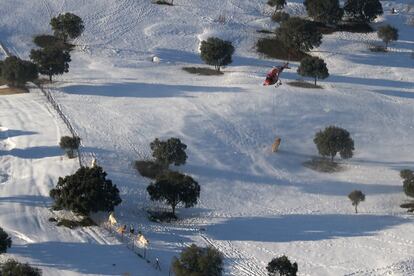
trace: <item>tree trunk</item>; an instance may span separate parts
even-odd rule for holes
[[[317,83],[317,77],[315,77],[314,81],[315,87]]]
[[[357,214],[358,213],[357,209],[357,205],[355,205],[355,213]]]
[[[334,160],[334,156],[336,155],[331,155],[331,162],[335,161]]]
[[[172,211],[174,218],[175,216],[175,212],[176,204],[172,204]]]
[[[52,74],[49,74],[49,81],[52,82]]]

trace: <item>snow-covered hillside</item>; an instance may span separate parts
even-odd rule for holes
[[[392,44],[390,53],[371,53],[367,43],[379,42],[376,33],[366,34],[337,33],[325,36],[322,45],[311,54],[324,58],[331,76],[322,83],[324,89],[304,89],[283,85],[277,89],[261,87],[261,83],[268,68],[280,62],[261,58],[254,52],[255,42],[260,36],[257,30],[277,27],[269,19],[270,10],[263,1],[237,0],[176,0],[174,7],[151,4],[149,0],[0,0],[0,41],[22,57],[28,57],[32,35],[49,32],[49,17],[65,11],[75,12],[85,20],[86,31],[76,42],[80,47],[73,53],[70,71],[49,87],[82,139],[85,153],[95,155],[110,177],[121,188],[123,203],[115,210],[121,223],[134,224],[150,238],[150,255],[160,259],[162,271],[157,272],[99,229],[94,228],[75,231],[58,228],[48,222],[49,212],[44,206],[49,204],[48,192],[58,177],[74,171],[77,164],[60,157],[56,144],[65,129],[37,91],[30,94],[0,97],[2,134],[9,133],[1,142],[0,226],[11,234],[15,244],[8,255],[40,266],[47,275],[70,275],[74,274],[117,275],[127,271],[132,275],[168,275],[170,261],[183,247],[192,243],[215,246],[226,255],[226,275],[266,275],[265,267],[272,258],[284,254],[299,264],[299,275],[414,275],[414,219],[398,206],[407,199],[402,191],[399,169],[413,168],[414,142],[414,59],[410,58],[414,45],[414,27],[405,25],[409,12],[409,0],[383,1],[384,14],[373,26],[388,22],[400,29],[400,40]],[[166,138],[179,137],[188,147],[188,164],[177,169],[193,176],[201,186],[201,198],[196,208],[179,210],[180,221],[171,225],[148,222],[145,209],[160,206],[149,201],[146,190],[149,181],[136,174],[132,161],[149,156],[149,144],[155,137]],[[346,170],[332,174],[316,173],[301,164],[318,154],[313,142],[314,133],[331,123],[346,128],[355,140],[355,157],[345,163]],[[207,77],[191,75],[181,70],[182,66],[202,64],[198,54],[199,41],[213,35],[232,41],[236,48],[233,64],[226,68],[223,76]],[[357,188],[368,196],[360,206],[360,214],[355,215],[346,194]],[[303,14],[302,1],[288,1],[287,10],[293,14]],[[283,81],[298,79],[296,62],[283,75]],[[276,136],[282,137],[281,151],[271,154],[270,146]],[[216,19],[224,14],[228,22],[221,24]],[[158,65],[151,62],[151,56],[161,57]],[[389,14],[392,7],[398,10],[398,14]]]

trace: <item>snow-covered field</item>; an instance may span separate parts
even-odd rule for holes
[[[183,247],[192,243],[215,246],[226,255],[226,275],[266,275],[265,267],[272,258],[284,254],[299,264],[299,275],[414,275],[414,220],[398,206],[407,199],[403,194],[399,170],[413,167],[414,141],[414,59],[410,58],[414,45],[414,27],[405,25],[409,0],[382,1],[385,12],[374,26],[389,22],[400,29],[400,41],[391,44],[391,53],[369,53],[366,44],[379,41],[375,34],[338,33],[324,37],[322,45],[312,52],[327,62],[331,77],[322,82],[323,90],[294,88],[284,84],[277,89],[261,87],[262,79],[269,67],[280,61],[261,59],[254,51],[255,42],[260,35],[256,30],[276,27],[269,19],[270,11],[264,1],[234,0],[177,0],[174,7],[154,5],[148,0],[0,0],[0,41],[20,56],[27,57],[32,45],[31,36],[49,31],[50,16],[66,11],[74,12],[84,19],[87,31],[76,42],[80,47],[74,52],[70,72],[49,87],[82,139],[86,156],[93,153],[122,193],[123,203],[115,210],[121,223],[134,224],[150,238],[150,257],[160,259],[162,271],[158,273],[101,229],[93,228],[74,231],[56,227],[46,220],[50,217],[48,192],[59,176],[74,172],[77,162],[63,159],[56,143],[67,130],[37,90],[28,95],[0,96],[1,151],[0,160],[0,226],[12,235],[14,245],[5,258],[11,256],[40,266],[46,275],[121,275],[125,272],[135,275],[168,275],[170,261]],[[145,209],[160,206],[150,201],[145,189],[149,182],[135,173],[132,161],[149,156],[149,143],[156,138],[179,137],[188,147],[188,164],[177,169],[193,176],[202,185],[200,203],[194,208],[179,211],[180,221],[173,224],[149,223]],[[332,174],[317,173],[301,165],[318,154],[312,140],[315,133],[331,123],[346,128],[355,140],[355,157],[344,164],[346,170]],[[224,76],[208,77],[191,75],[181,70],[183,66],[201,65],[197,50],[200,40],[215,35],[233,42],[236,48],[233,64],[226,68]],[[354,189],[362,190],[367,196],[356,215],[346,195]],[[286,9],[293,14],[303,14],[302,1],[292,1]],[[275,155],[269,151],[275,136],[282,136],[281,151]],[[297,63],[292,63],[292,69],[283,74],[284,82],[297,79]],[[223,13],[228,21],[221,25],[216,19]],[[152,55],[162,58],[159,64],[150,62]],[[398,14],[390,15],[391,7],[398,9]]]

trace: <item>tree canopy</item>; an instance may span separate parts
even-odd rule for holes
[[[111,180],[105,178],[107,175],[100,166],[95,166],[93,167],[81,167],[75,174],[64,177],[65,178],[60,177],[56,187],[50,191],[50,195],[54,200],[54,207],[60,209],[67,209],[83,215],[88,215],[92,212],[104,211],[108,212],[114,210],[114,207],[121,203],[121,199],[119,195],[119,191],[115,184],[114,186]]]
[[[78,16],[72,13],[65,13],[53,18],[49,21],[55,36],[62,39],[63,39],[65,43],[68,39],[74,39],[80,36],[83,32],[85,27],[82,19]]]
[[[52,81],[52,76],[61,74],[69,72],[69,63],[71,59],[69,52],[60,48],[54,47],[46,47],[48,48],[36,49],[31,49],[30,57],[37,65],[41,74],[49,76],[49,80]]]
[[[1,76],[9,85],[14,86],[24,86],[28,82],[36,80],[38,77],[38,70],[36,65],[30,61],[26,61],[14,56],[10,56],[0,63],[1,67]]]
[[[365,201],[365,195],[362,191],[358,190],[353,190],[348,196],[349,199],[351,200],[352,204],[355,208],[355,213],[359,213],[358,212],[357,208],[360,202]]]
[[[328,24],[334,24],[341,20],[344,12],[340,6],[338,0],[305,0],[304,2],[308,15],[316,21],[321,22]]]
[[[370,22],[374,20],[378,16],[383,14],[383,9],[380,0],[345,0],[344,7],[345,13],[349,16],[351,20],[361,22]]]
[[[200,48],[201,54],[201,58],[206,64],[215,66],[216,71],[220,71],[221,66],[224,66],[232,63],[232,56],[235,50],[231,42],[222,40],[214,37],[209,37],[206,41],[202,41]]]
[[[165,141],[160,140],[157,138],[152,142],[150,143],[150,147],[153,152],[152,155],[156,160],[160,164],[166,167],[172,164],[177,166],[185,164],[187,159],[187,155],[185,151],[187,147],[184,143],[182,143],[180,139],[176,138],[171,138]]]
[[[291,47],[296,50],[301,51],[308,51],[320,45],[322,39],[322,35],[312,23],[302,19],[298,17],[290,17],[287,21],[282,21],[280,27],[276,31],[276,35],[279,40],[283,42],[286,47]]]
[[[200,195],[200,186],[194,179],[189,176],[173,171],[169,171],[164,174],[157,177],[156,181],[150,184],[147,188],[149,194],[152,201],[160,201],[164,202],[172,207],[172,213],[175,217],[175,210],[177,205],[181,203],[186,208],[192,207],[197,204],[198,199]]]
[[[181,252],[180,257],[174,259],[172,265],[172,269],[176,276],[217,276],[221,276],[223,272],[223,255],[219,251],[212,247],[202,248],[199,247],[194,244],[190,245],[192,246],[186,248]]]
[[[381,26],[378,30],[377,34],[379,38],[383,40],[383,41],[386,45],[386,49],[388,46],[389,42],[398,40],[399,36],[398,29],[388,24],[384,26]]]
[[[329,74],[326,63],[325,64],[324,60],[317,57],[311,57],[313,56],[309,57],[306,57],[301,60],[300,65],[297,70],[298,74],[302,75],[303,76],[310,77],[314,78],[314,82],[316,86],[317,80],[318,79],[323,79],[328,78]]]
[[[268,263],[268,266],[266,267],[269,276],[295,276],[297,275],[298,267],[297,263],[291,263],[287,256],[283,256],[272,259],[272,261]]]
[[[342,128],[334,126],[329,126],[323,130],[316,133],[314,140],[320,155],[325,156],[331,157],[332,162],[334,158],[339,152],[341,158],[346,159],[353,157],[354,142],[350,135],[348,131]]]
[[[11,247],[12,243],[11,237],[0,227],[0,254],[8,252],[7,251],[7,249]]]

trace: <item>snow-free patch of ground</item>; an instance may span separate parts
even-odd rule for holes
[[[299,265],[299,275],[412,275],[414,271],[413,218],[398,206],[407,199],[403,194],[399,170],[413,167],[414,61],[410,55],[414,45],[414,27],[406,25],[408,0],[382,2],[386,13],[373,26],[389,22],[400,29],[400,41],[391,44],[390,53],[373,53],[368,50],[368,43],[381,43],[375,34],[336,33],[324,37],[323,44],[311,54],[325,58],[331,76],[320,83],[325,89],[304,89],[283,85],[276,89],[262,87],[261,83],[268,68],[282,61],[261,59],[254,51],[254,43],[260,35],[257,30],[277,27],[267,19],[271,11],[263,2],[246,0],[176,1],[176,6],[152,5],[148,1],[118,0],[43,0],[36,4],[26,0],[2,2],[0,35],[5,44],[24,57],[28,57],[32,35],[48,31],[49,16],[64,11],[74,12],[85,19],[86,33],[75,42],[82,46],[74,52],[69,74],[62,76],[50,88],[81,137],[84,145],[84,152],[94,154],[112,179],[121,189],[123,202],[115,211],[121,223],[132,223],[150,239],[150,255],[159,258],[165,276],[172,258],[185,246],[194,242],[200,245],[213,245],[225,253],[226,275],[266,275],[265,266],[274,257],[285,254]],[[136,261],[136,270],[131,275],[159,275],[138,259],[116,245],[103,246],[83,232],[38,228],[39,223],[26,219],[10,222],[11,216],[1,215],[0,222],[17,239],[16,231],[32,240],[21,241],[29,249],[24,252],[17,246],[10,252],[65,274],[70,272],[111,275],[110,265],[98,266],[87,265],[88,256],[125,261],[126,269]],[[149,156],[149,143],[156,137],[165,138],[176,136],[188,145],[188,164],[177,169],[193,176],[201,185],[201,201],[195,208],[179,211],[180,221],[172,224],[149,223],[144,210],[160,206],[150,202],[145,189],[149,181],[137,175],[132,165],[135,160]],[[315,133],[331,123],[346,128],[355,140],[355,157],[343,164],[345,170],[334,174],[318,173],[301,165],[317,155],[312,139]],[[196,76],[182,71],[182,66],[201,66],[198,52],[199,42],[211,34],[232,41],[236,47],[234,63],[226,68],[224,76]],[[30,153],[30,163],[26,167],[22,156],[17,156],[16,165],[34,171],[29,179],[42,189],[40,202],[48,201],[47,193],[58,177],[75,169],[73,164],[64,166],[58,153],[49,149]],[[24,141],[38,147],[56,145],[60,132],[52,132],[43,137],[25,136]],[[346,195],[356,188],[366,193],[366,202],[361,203],[357,216]],[[17,123],[21,131],[50,131],[50,125],[34,128],[36,117]],[[303,15],[302,1],[292,1],[286,8],[293,13]],[[283,74],[282,81],[296,80],[298,63]],[[270,146],[276,136],[283,137],[280,152],[271,155]],[[37,168],[33,154],[42,159],[51,158],[50,162]],[[14,118],[10,110],[1,109],[2,118]],[[0,104],[14,104],[11,98],[0,98]],[[51,237],[60,244],[45,243],[45,236]],[[158,56],[162,62],[155,64],[150,61],[152,56]],[[24,188],[18,192],[30,196],[34,193]],[[222,24],[217,20],[224,13],[227,23]],[[77,257],[65,261],[66,251]],[[394,6],[400,11],[396,16],[389,13]],[[49,250],[59,255],[38,254]],[[44,184],[42,172],[51,180]],[[12,176],[8,181],[18,182],[20,178]],[[2,197],[10,196],[7,191],[0,190]]]

